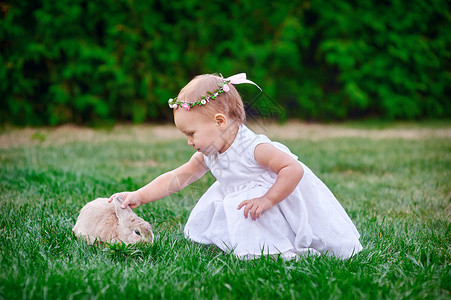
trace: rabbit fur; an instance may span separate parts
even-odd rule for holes
[[[135,214],[129,207],[122,209],[121,206],[124,199],[121,197],[115,197],[111,203],[108,202],[108,198],[98,198],[86,204],[81,210],[76,223],[72,230],[78,238],[84,238],[88,244],[93,244],[97,241],[108,242],[106,243],[122,242],[126,244],[134,244],[140,242],[153,242],[154,236],[150,224]]]

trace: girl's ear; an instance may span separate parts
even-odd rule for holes
[[[214,119],[215,123],[220,127],[224,128],[227,124],[227,118],[224,114],[218,113],[216,115],[215,113]]]

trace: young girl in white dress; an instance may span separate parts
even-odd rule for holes
[[[199,243],[212,244],[241,258],[254,258],[263,255],[281,255],[287,259],[307,254],[327,254],[346,259],[362,250],[358,232],[343,208],[325,184],[286,147],[252,131],[245,126],[245,114],[242,100],[234,85],[244,83],[256,84],[246,79],[246,75],[242,73],[225,79],[215,75],[201,75],[196,77],[181,90],[177,98],[169,99],[169,106],[173,109],[175,126],[188,138],[188,145],[194,147],[196,152],[187,163],[158,177],[145,186],[134,192],[124,192],[112,195],[110,201],[117,195],[125,197],[123,207],[135,208],[139,205],[161,199],[184,188],[210,171],[217,180],[199,200],[190,215],[184,230],[186,238]]]

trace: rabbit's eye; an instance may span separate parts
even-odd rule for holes
[[[137,235],[141,235],[139,230],[135,230],[135,232]]]

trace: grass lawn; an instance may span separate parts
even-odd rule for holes
[[[194,244],[183,238],[183,228],[190,211],[214,178],[210,174],[186,189],[165,199],[136,208],[136,213],[151,223],[157,238],[152,246],[89,246],[75,238],[71,230],[82,206],[92,199],[108,196],[117,191],[137,189],[162,173],[178,166],[189,158],[193,151],[173,126],[121,126],[107,130],[70,127],[26,129],[3,128],[0,133],[0,299],[110,298],[248,299],[451,299],[451,231],[451,122],[402,124],[358,123],[319,125],[289,123],[281,127],[273,124],[253,124],[249,127],[284,143],[329,186],[347,211],[360,232],[363,251],[351,259],[343,260],[330,257],[308,257],[293,261],[265,257],[251,261],[242,261],[213,247]]]

